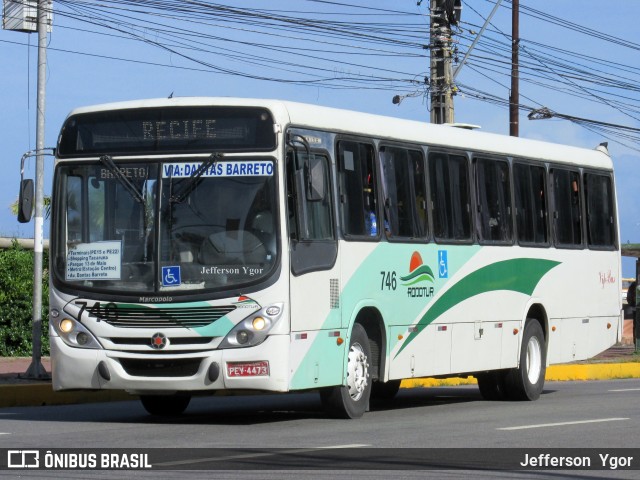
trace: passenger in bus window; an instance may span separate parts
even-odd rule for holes
[[[365,214],[365,233],[371,236],[377,236],[378,231],[378,227],[376,211],[376,205],[373,186],[373,177],[370,171],[365,178],[364,196]]]

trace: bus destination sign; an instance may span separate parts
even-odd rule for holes
[[[182,106],[178,107],[161,107],[89,112],[70,116],[63,127],[58,141],[58,153],[60,157],[101,154],[113,155],[118,154],[166,153],[198,153],[223,150],[228,151],[271,151],[277,146],[273,118],[266,109],[249,107],[224,107]]]

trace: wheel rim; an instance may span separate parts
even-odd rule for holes
[[[531,384],[536,384],[540,377],[542,366],[542,362],[541,345],[537,337],[533,336],[529,340],[527,347],[526,358],[526,368],[528,379]]]
[[[355,343],[349,348],[347,371],[347,385],[350,396],[354,401],[358,401],[363,395],[366,389],[368,382],[368,368],[367,357],[362,347],[359,343]]]

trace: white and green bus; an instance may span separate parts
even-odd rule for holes
[[[547,365],[589,358],[613,345],[621,336],[620,253],[612,163],[605,146],[590,150],[283,101],[221,98],[174,98],[110,104],[74,110],[64,122],[57,144],[50,237],[50,338],[54,389],[120,389],[138,395],[150,414],[180,414],[192,396],[229,390],[283,392],[317,390],[330,413],[351,419],[362,416],[373,398],[391,398],[405,378],[474,375],[485,399],[535,400],[541,395]]]

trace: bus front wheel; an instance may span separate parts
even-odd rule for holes
[[[321,390],[320,394],[323,405],[329,414],[341,418],[348,418],[352,419],[359,418],[368,410],[371,391],[370,367],[369,362],[371,355],[369,340],[365,330],[360,324],[355,324],[352,331],[348,354],[346,385],[342,386],[329,387]]]
[[[509,398],[515,400],[537,400],[542,392],[544,384],[546,369],[546,344],[543,330],[540,324],[536,319],[527,319],[523,333],[523,340],[520,355],[519,367],[512,369],[507,373],[506,380],[507,393]]]
[[[159,416],[176,416],[182,414],[186,409],[190,402],[191,396],[183,394],[176,394],[172,395],[141,395],[140,398],[142,405],[149,414]]]

